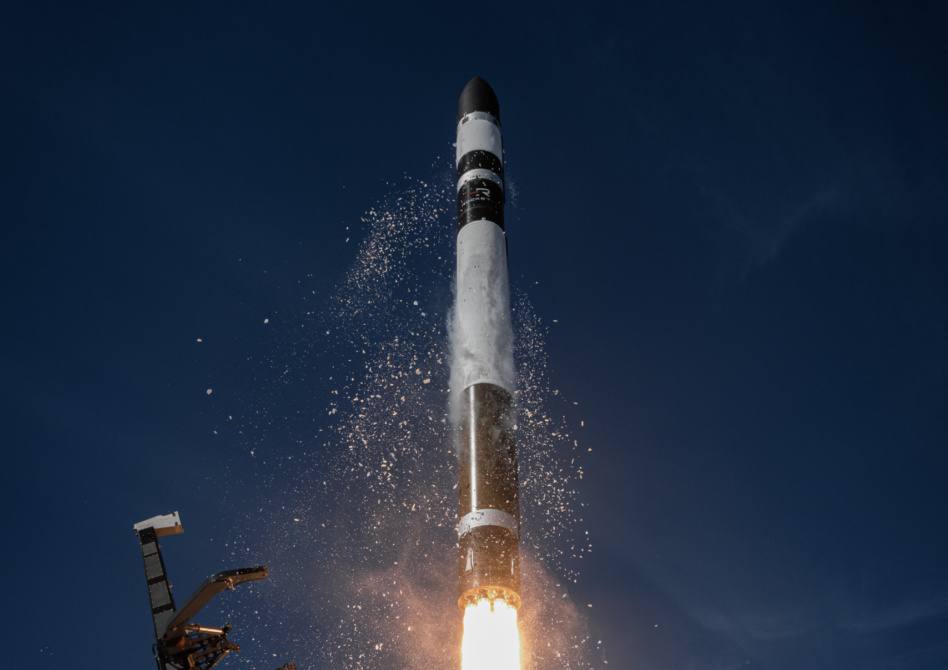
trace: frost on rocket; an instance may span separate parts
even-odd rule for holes
[[[461,616],[456,604],[457,463],[449,411],[448,327],[455,268],[455,193],[450,169],[432,184],[409,178],[363,217],[364,237],[350,269],[330,296],[309,295],[273,324],[272,351],[265,359],[251,361],[260,393],[221,410],[234,453],[255,454],[243,464],[253,476],[229,475],[225,499],[254,510],[225,532],[229,563],[269,564],[271,577],[248,593],[235,592],[226,607],[234,612],[234,599],[245,601],[259,622],[258,641],[229,664],[268,668],[252,655],[279,648],[300,667],[413,669],[459,667]],[[543,340],[545,329],[524,293],[514,289],[513,306],[523,535],[521,539],[525,668],[591,668],[593,653],[582,614],[568,596],[588,544],[581,529],[581,505],[572,486],[581,473],[575,461],[578,449],[563,419],[552,414],[561,399],[549,386]]]
[[[479,383],[495,384],[514,395],[517,385],[514,357],[514,336],[511,319],[504,233],[498,226],[488,221],[477,221],[468,224],[458,236],[457,255],[466,261],[458,264],[457,294],[450,320],[449,338],[451,343],[452,371],[451,387],[460,390]]]

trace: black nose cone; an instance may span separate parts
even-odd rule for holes
[[[466,86],[462,92],[458,104],[458,122],[466,115],[472,112],[477,111],[491,113],[499,122],[499,102],[494,92],[488,83],[480,77],[474,77]]]

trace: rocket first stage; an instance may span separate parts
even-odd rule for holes
[[[505,188],[498,98],[486,81],[477,76],[468,83],[459,98],[456,152],[458,183],[457,283],[455,317],[455,361],[456,379],[451,391],[460,395],[453,401],[459,412],[460,452],[459,484],[458,601],[460,608],[480,600],[502,598],[518,610],[521,605],[519,551],[520,522],[518,469],[515,438],[516,412],[513,399],[516,386],[504,216]]]

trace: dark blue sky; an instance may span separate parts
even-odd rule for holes
[[[410,351],[437,351],[449,304],[453,221],[449,199],[457,95],[474,74],[488,79],[500,98],[510,188],[507,223],[512,281],[540,321],[551,413],[578,440],[584,478],[569,482],[572,533],[589,535],[594,551],[569,564],[581,574],[569,591],[592,636],[573,666],[646,669],[931,670],[948,668],[948,535],[945,522],[948,427],[948,103],[945,11],[937,2],[667,2],[517,5],[249,3],[49,3],[30,0],[0,6],[0,237],[4,307],[3,388],[4,628],[10,641],[2,665],[12,667],[150,667],[151,627],[133,522],[179,509],[187,532],[163,543],[179,603],[210,572],[257,563],[270,564],[274,577],[242,594],[222,594],[202,624],[236,623],[232,637],[246,649],[220,666],[270,668],[295,658],[302,669],[392,667],[393,661],[329,659],[322,648],[339,618],[308,604],[347,586],[314,578],[326,561],[356,552],[355,531],[318,527],[346,490],[334,381],[365,368],[346,353],[355,341],[382,346],[403,321],[395,276],[424,294],[426,335],[402,335]],[[382,212],[402,227],[388,254],[425,238],[424,250],[400,256],[397,272],[367,288],[352,279]],[[320,509],[285,533],[274,520],[290,509]],[[550,446],[566,473],[576,473],[568,440]],[[373,312],[360,298],[385,294],[391,313]],[[448,450],[423,456],[451,478]],[[432,413],[447,411],[442,395],[430,396]],[[301,485],[326,478],[326,491]],[[425,214],[401,225],[405,211]]]

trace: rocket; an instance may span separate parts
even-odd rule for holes
[[[458,228],[457,233],[457,279],[454,321],[454,378],[451,386],[459,436],[458,604],[462,609],[485,598],[492,601],[500,597],[519,610],[521,602],[519,552],[520,522],[515,404],[516,378],[504,217],[505,188],[503,151],[498,98],[487,82],[477,76],[466,85],[459,99],[456,151]]]

